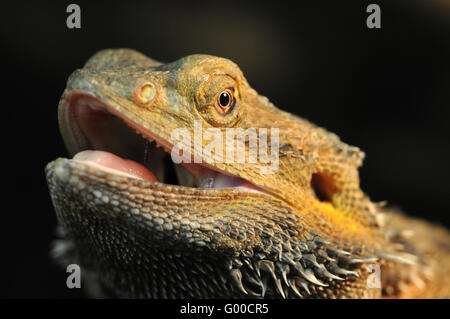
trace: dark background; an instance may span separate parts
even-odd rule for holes
[[[365,26],[367,1],[307,1],[263,3],[232,2],[196,3],[191,2],[164,4],[160,1],[122,2],[107,1],[94,3],[74,1],[81,5],[82,29],[69,30],[66,26],[68,1],[2,3],[1,32],[2,80],[2,130],[3,186],[1,212],[0,297],[81,297],[82,292],[67,289],[65,285],[66,274],[51,263],[48,253],[56,222],[44,175],[45,164],[66,154],[58,129],[56,115],[57,105],[69,74],[100,49],[116,47],[131,47],[161,61],[169,62],[192,53],[206,53],[230,58],[240,66],[253,88],[270,99],[277,106],[306,118],[336,133],[346,142],[360,147],[367,155],[361,170],[362,187],[374,201],[387,200],[409,213],[450,226],[448,210],[449,164],[450,155],[448,139],[450,99],[450,6],[446,0],[422,1],[373,1],[381,6],[382,26],[380,30],[369,29]]]

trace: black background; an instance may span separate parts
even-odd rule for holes
[[[374,201],[388,200],[410,214],[449,225],[448,203],[449,163],[450,156],[448,139],[450,99],[450,6],[444,0],[373,1],[381,6],[382,29],[376,30],[365,26],[367,1],[310,1],[259,3],[235,2],[193,3],[189,1],[165,4],[161,1],[119,2],[110,1],[80,2],[83,28],[70,30],[66,26],[68,1],[2,3],[1,31],[2,79],[2,132],[3,184],[1,212],[0,297],[81,297],[82,292],[67,289],[65,285],[66,274],[53,265],[48,257],[49,243],[54,236],[55,218],[43,173],[46,163],[58,157],[67,155],[58,131],[56,115],[57,104],[69,75],[99,49],[118,47],[130,47],[161,61],[170,62],[188,54],[205,53],[229,58],[240,66],[253,88],[270,99],[277,106],[306,118],[338,134],[344,142],[361,147],[367,156],[360,171],[362,187]]]

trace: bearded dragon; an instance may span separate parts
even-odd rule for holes
[[[131,49],[108,49],[96,54],[70,76],[59,104],[58,114],[60,130],[72,159],[60,158],[46,165],[46,175],[59,226],[61,238],[55,241],[53,256],[63,264],[76,263],[81,266],[83,283],[93,297],[146,298],[440,298],[449,296],[449,234],[446,229],[384,208],[382,204],[373,202],[360,188],[358,169],[365,155],[359,148],[347,145],[334,134],[299,117],[280,110],[250,87],[239,67],[228,59],[207,55],[191,55],[165,65]],[[179,128],[193,136],[196,126],[203,135],[209,132],[224,133],[230,128],[253,129],[260,132],[257,145],[267,141],[267,152],[276,155],[278,166],[274,172],[263,171],[270,163],[258,160],[254,163],[234,161],[218,161],[215,153],[204,151],[210,141],[206,138],[191,144],[173,134]],[[199,156],[201,161],[174,163],[172,153],[176,145],[181,146],[187,160]],[[255,145],[246,135],[242,144],[246,159]],[[218,145],[224,153],[238,142],[224,138]],[[279,135],[268,134],[276,128]]]

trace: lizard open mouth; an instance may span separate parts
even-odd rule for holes
[[[73,160],[82,164],[107,173],[155,182],[191,187],[208,188],[244,187],[248,189],[257,190],[256,186],[243,179],[223,173],[204,164],[192,163],[175,164],[171,158],[171,144],[154,134],[145,130],[123,117],[120,113],[98,99],[88,94],[72,93],[66,99],[60,110],[61,127],[64,133],[69,151],[74,155]]]

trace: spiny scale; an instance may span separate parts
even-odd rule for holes
[[[280,247],[274,245],[269,254],[258,252],[251,254],[252,258],[246,257],[239,263],[236,259],[231,263],[230,275],[238,290],[247,294],[263,297],[269,293],[273,298],[277,295],[282,298],[293,297],[302,298],[306,297],[300,291],[304,291],[307,295],[311,294],[310,288],[319,287],[327,288],[332,281],[339,281],[343,282],[351,276],[361,277],[357,270],[364,263],[370,263],[378,261],[382,257],[399,262],[410,263],[408,259],[400,256],[392,255],[385,255],[369,256],[353,255],[348,251],[360,252],[361,248],[347,251],[331,246],[329,242],[321,240],[315,240],[315,244],[309,245],[301,245],[304,254],[297,254],[297,258],[293,260],[293,247],[301,247],[294,245],[284,245],[285,250],[280,251]]]

